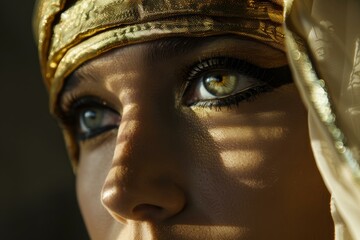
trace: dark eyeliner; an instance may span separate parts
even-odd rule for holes
[[[217,110],[221,110],[222,107],[226,107],[230,108],[233,106],[238,106],[238,104],[242,101],[251,101],[255,100],[256,96],[260,93],[270,92],[274,90],[273,89],[272,87],[268,85],[261,85],[259,86],[252,87],[252,88],[224,98],[214,99],[198,102],[193,105],[195,106]]]
[[[91,96],[86,96],[78,98],[73,96],[72,95],[70,99],[68,102],[64,107],[60,107],[60,113],[58,114],[61,122],[66,125],[70,125],[74,124],[77,119],[76,120],[77,111],[84,108],[88,107],[92,107],[96,106],[101,107],[107,106],[106,102],[99,99],[99,98]]]
[[[92,109],[99,108],[97,109],[103,108],[114,113],[119,114],[114,110],[104,101],[96,97],[86,96],[72,101],[67,105],[69,106],[67,111],[61,111],[61,122],[72,131],[74,135],[78,141],[83,141],[97,136],[104,132],[118,127],[118,125],[110,125],[106,126],[87,132],[81,132],[80,119],[80,115],[81,111],[87,108],[94,108]]]
[[[84,141],[91,138],[95,137],[109,130],[111,130],[118,127],[117,125],[111,125],[103,127],[102,127],[95,130],[90,131],[92,132],[82,133],[78,133],[75,135],[78,141]]]
[[[234,105],[238,105],[240,101],[250,101],[255,99],[258,94],[271,91],[276,88],[288,83],[292,82],[291,73],[288,66],[284,66],[275,68],[262,68],[240,59],[229,57],[216,57],[203,60],[189,68],[187,80],[187,86],[184,95],[186,95],[188,90],[204,75],[209,71],[220,70],[226,70],[235,71],[242,75],[243,75],[257,79],[264,84],[256,86],[229,96],[215,99],[211,99],[195,102],[190,104],[185,102],[183,103],[187,106],[197,106],[207,108],[215,108],[218,110],[225,106],[230,107]]]

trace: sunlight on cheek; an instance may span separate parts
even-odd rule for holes
[[[262,153],[258,151],[246,150],[235,150],[231,151],[224,151],[220,153],[220,155],[223,161],[224,167],[233,172],[235,172],[239,174],[245,174],[253,172],[259,168],[263,162],[264,161],[264,157]]]
[[[270,127],[259,127],[253,128],[248,126],[244,127],[233,127],[221,127],[209,129],[210,134],[216,142],[220,142],[226,140],[226,141],[249,140],[255,139],[258,140],[268,140],[270,141],[280,139],[284,136],[284,131],[283,127],[276,127],[278,126]]]
[[[244,117],[240,115],[235,115],[224,120],[219,118],[219,122],[225,121],[232,124],[227,124],[223,126],[209,128],[209,134],[218,147],[222,164],[230,178],[231,178],[240,185],[255,189],[263,189],[273,184],[277,178],[275,172],[277,161],[279,154],[283,149],[288,137],[288,130],[286,127],[279,125],[282,114],[270,113],[264,114],[260,117],[256,115]],[[218,121],[214,121],[213,125],[217,125]],[[243,123],[240,127],[238,123]]]
[[[250,151],[242,150],[235,150],[233,151],[224,151],[220,153],[223,165],[228,173],[231,174],[232,178],[236,181],[242,186],[246,186],[253,189],[262,189],[268,185],[268,178],[264,178],[263,173],[264,166],[266,165],[266,156],[262,152],[249,150]]]
[[[247,126],[243,127],[221,127],[209,129],[209,134],[219,147],[222,160],[225,167],[233,172],[236,172],[240,174],[246,174],[254,172],[262,166],[267,158],[272,157],[267,154],[272,152],[276,149],[283,147],[282,140],[285,136],[286,132],[283,127],[252,127]]]

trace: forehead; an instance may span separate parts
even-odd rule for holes
[[[253,39],[239,37],[232,35],[221,35],[209,37],[176,37],[160,39],[153,41],[130,45],[123,47],[114,49],[95,58],[87,62],[77,69],[66,81],[59,99],[59,104],[66,95],[72,95],[77,92],[105,86],[110,89],[117,88],[122,88],[129,84],[132,79],[138,78],[143,80],[137,82],[139,85],[145,78],[149,84],[156,82],[159,83],[160,77],[164,77],[166,72],[167,79],[176,79],[177,85],[186,79],[183,78],[187,70],[201,61],[215,57],[230,57],[239,59],[264,68],[280,67],[287,64],[287,60],[284,52],[262,43]],[[176,81],[167,81],[165,85],[169,84]]]
[[[176,37],[160,39],[153,41],[131,45],[124,47],[115,49],[103,54],[96,58],[89,61],[76,70],[74,76],[78,78],[87,73],[103,69],[104,66],[127,65],[134,61],[139,61],[144,62],[148,65],[160,62],[166,62],[173,57],[178,58],[182,56],[198,54],[199,59],[208,52],[215,52],[219,55],[224,54],[235,54],[239,55],[246,60],[250,62],[261,66],[270,67],[272,61],[275,65],[279,65],[279,60],[285,65],[286,59],[284,52],[252,39],[241,38],[230,35],[219,35],[221,36],[201,37]]]

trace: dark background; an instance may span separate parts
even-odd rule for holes
[[[65,149],[61,133],[52,117],[48,113],[48,98],[46,90],[42,83],[38,62],[36,46],[32,34],[32,12],[35,2],[34,0],[13,0],[1,2],[0,25],[1,23],[0,46],[1,51],[0,60],[0,156],[0,239],[88,239],[85,228],[80,215],[75,196],[75,179]]]

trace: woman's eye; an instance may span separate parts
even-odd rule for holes
[[[94,97],[90,97],[86,96],[75,100],[71,99],[68,104],[64,103],[62,109],[67,109],[66,111],[64,110],[61,116],[61,120],[64,125],[70,126],[73,132],[74,136],[76,136],[79,141],[83,141],[95,137],[112,129],[118,128],[121,120],[120,114],[107,105],[105,102],[98,99]]]
[[[219,72],[210,73],[204,76],[202,80],[202,84],[200,86],[200,93],[204,95],[207,95],[220,97],[228,95],[233,93],[239,83],[237,74],[236,73],[228,72],[223,72],[219,71]]]
[[[197,102],[207,100],[223,98],[239,92],[244,91],[252,87],[264,85],[264,83],[255,78],[243,75],[235,71],[229,70],[221,70],[208,73],[198,79],[193,93],[193,97],[190,101]]]
[[[87,107],[83,108],[78,111],[78,136],[80,140],[85,140],[96,136],[104,132],[118,127],[121,119],[119,114],[112,110],[106,107],[96,106],[92,107]]]
[[[189,81],[189,85],[185,91],[184,97],[184,101],[187,106],[222,106],[244,100],[261,92],[267,91],[271,89],[269,85],[260,78],[263,72],[262,69],[238,59],[228,58],[218,58],[216,59],[212,59],[201,62],[191,70]]]

